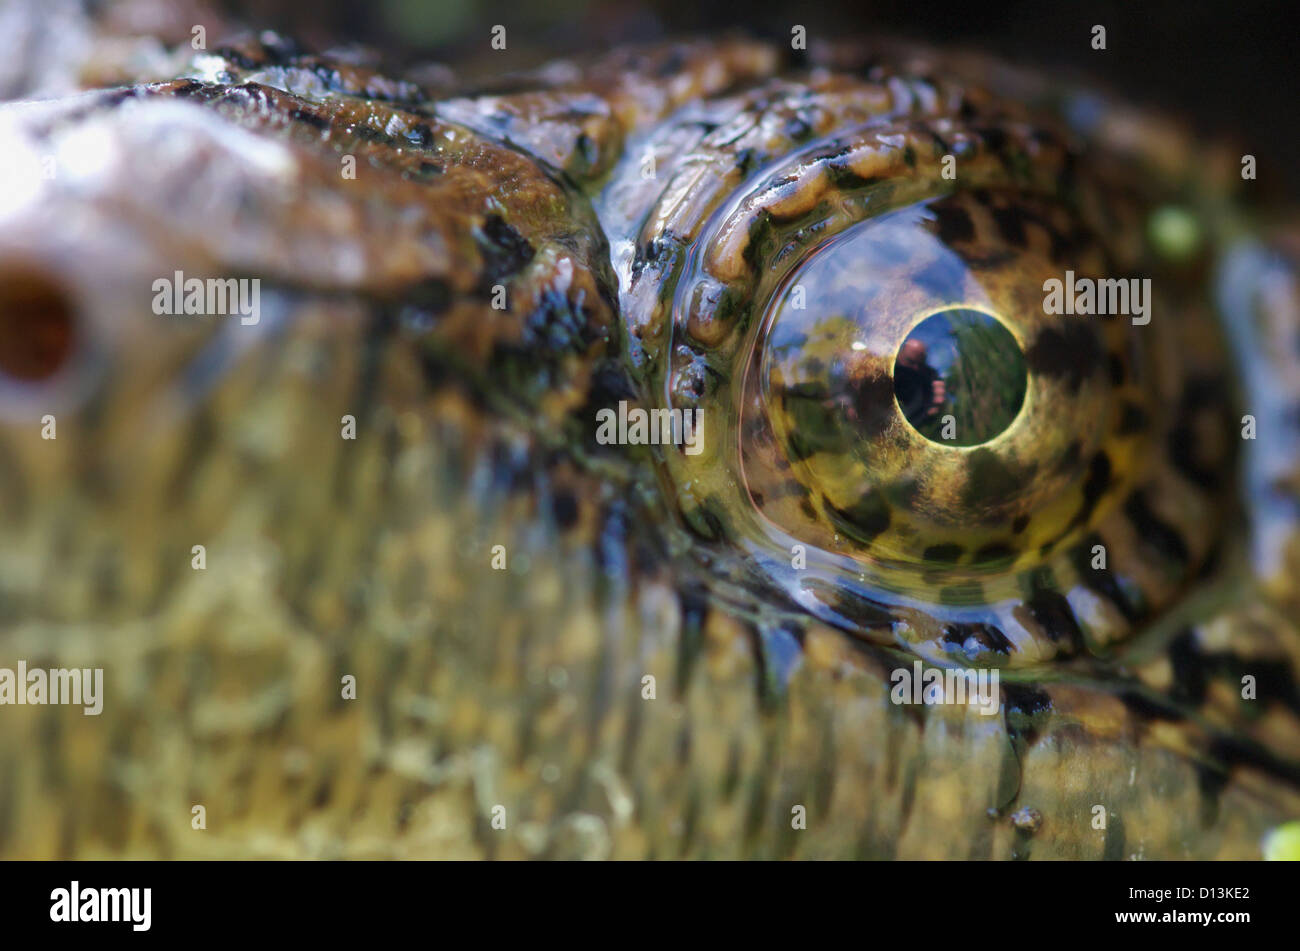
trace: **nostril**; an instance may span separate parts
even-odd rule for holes
[[[0,269],[0,375],[25,383],[43,382],[53,376],[67,364],[74,349],[75,317],[72,302],[56,280],[38,271],[10,265]]]

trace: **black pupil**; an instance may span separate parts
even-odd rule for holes
[[[1023,405],[1027,384],[1027,368],[1022,350],[1011,332],[993,315],[969,308],[951,308],[932,314],[915,326],[900,346],[893,369],[894,394],[899,407],[907,421],[926,438],[941,445],[963,447],[984,444],[1005,431],[1015,419]]]

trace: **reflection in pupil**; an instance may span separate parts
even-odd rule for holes
[[[945,385],[938,372],[927,362],[928,352],[926,344],[921,339],[907,339],[900,350],[894,370],[895,395],[906,418],[915,426],[938,414],[944,403]]]
[[[917,431],[936,443],[958,446],[983,444],[1001,433],[1013,422],[1023,403],[1028,378],[1024,356],[1014,337],[997,319],[980,311],[958,308],[935,313],[914,327],[899,349],[893,372],[894,394],[902,414]]]

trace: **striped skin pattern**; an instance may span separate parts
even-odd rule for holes
[[[1295,629],[1297,242],[1244,212],[1234,162],[1155,122],[994,64],[885,44],[842,44],[804,53],[737,39],[624,50],[473,91],[425,87],[262,34],[184,56],[170,75],[123,74],[119,88],[3,111],[3,135],[18,154],[55,155],[60,171],[0,221],[6,337],[0,344],[0,666],[103,666],[104,715],[39,705],[0,709],[0,854],[6,857],[995,858],[1257,857],[1268,831],[1300,816],[1300,638]],[[900,423],[888,373],[893,351],[922,314],[959,300],[997,313],[1023,346],[1031,378],[1026,406],[1004,435],[966,451],[927,444]],[[262,279],[259,324],[150,314],[151,281],[176,272]],[[1065,271],[1153,279],[1154,321],[1044,315],[1041,281]],[[1000,669],[1001,712],[890,702],[891,671],[924,662]],[[597,443],[595,413],[618,404],[702,411],[704,451]],[[852,426],[824,410],[827,382],[863,333],[868,344],[850,372],[865,407]],[[1163,254],[1149,221],[1169,205],[1194,217],[1201,241],[1191,256]],[[10,330],[15,300],[72,340],[60,363]],[[57,415],[57,440],[40,439],[42,414]],[[1257,417],[1258,439],[1240,438],[1245,412]],[[207,568],[190,569],[192,545],[206,546]],[[344,415],[356,417],[357,439],[338,438]],[[786,305],[807,274],[805,307]]]

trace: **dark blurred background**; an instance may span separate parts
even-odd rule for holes
[[[1133,100],[1180,114],[1202,132],[1232,135],[1261,158],[1260,183],[1300,196],[1300,180],[1290,169],[1300,150],[1300,53],[1296,50],[1300,4],[1297,0],[1183,0],[985,3],[951,0],[747,0],[726,4],[689,0],[314,0],[233,0],[229,4],[254,25],[273,25],[325,45],[348,39],[451,61],[470,59],[487,45],[492,24],[508,26],[508,68],[522,68],[553,56],[603,49],[611,44],[735,29],[788,41],[792,24],[804,24],[811,39],[882,31],[935,44],[955,44],[988,50],[1018,64],[1094,77]],[[1107,27],[1107,50],[1090,49],[1092,25]]]

